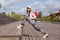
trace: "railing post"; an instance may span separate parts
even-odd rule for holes
[[[22,27],[22,29],[21,36],[19,36],[19,40],[22,40],[23,32],[23,28],[25,27]]]

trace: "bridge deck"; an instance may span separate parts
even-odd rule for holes
[[[43,34],[34,29],[29,23],[26,23],[25,27],[23,29],[23,33],[22,40],[43,40],[42,35],[43,37]]]
[[[17,28],[20,24],[22,22],[18,21],[16,22],[15,22],[1,26],[0,27],[0,40],[45,40],[41,37],[44,35],[40,32],[39,32],[32,27],[28,22],[26,22],[25,27],[21,28]],[[54,24],[41,22],[40,23],[36,23],[40,26],[39,28],[43,28],[42,29],[46,31],[44,32],[47,32],[50,36],[46,39],[53,40],[60,40],[60,35],[57,34],[60,34],[59,29],[60,31],[60,25],[58,24]],[[48,26],[47,27],[47,25],[48,25]],[[43,27],[41,27],[41,26],[42,26]]]

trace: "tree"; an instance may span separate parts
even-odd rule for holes
[[[39,13],[38,17],[41,18],[42,18],[42,12],[39,12]]]
[[[17,14],[15,12],[11,12],[13,14]]]
[[[0,9],[2,6],[0,2],[0,4]]]
[[[39,16],[35,19],[38,21],[42,20],[42,12],[39,12],[38,15]]]
[[[5,15],[5,12],[3,12],[1,13]]]

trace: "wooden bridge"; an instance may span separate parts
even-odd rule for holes
[[[25,27],[21,28],[16,28],[20,25],[21,21],[16,21],[18,22],[15,22],[1,26],[0,27],[0,40],[45,40],[45,39],[42,38],[43,34],[40,32],[39,32],[32,27],[28,22],[25,23]],[[36,24],[40,26],[38,27],[41,28],[46,32],[50,35],[49,36],[46,40],[56,40],[60,40],[60,34],[59,36],[60,32],[60,24],[47,23],[43,22],[40,22]]]

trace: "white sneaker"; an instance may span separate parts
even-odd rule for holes
[[[21,28],[22,27],[21,23],[17,28]]]
[[[48,36],[48,34],[45,34],[43,37],[45,40]]]

